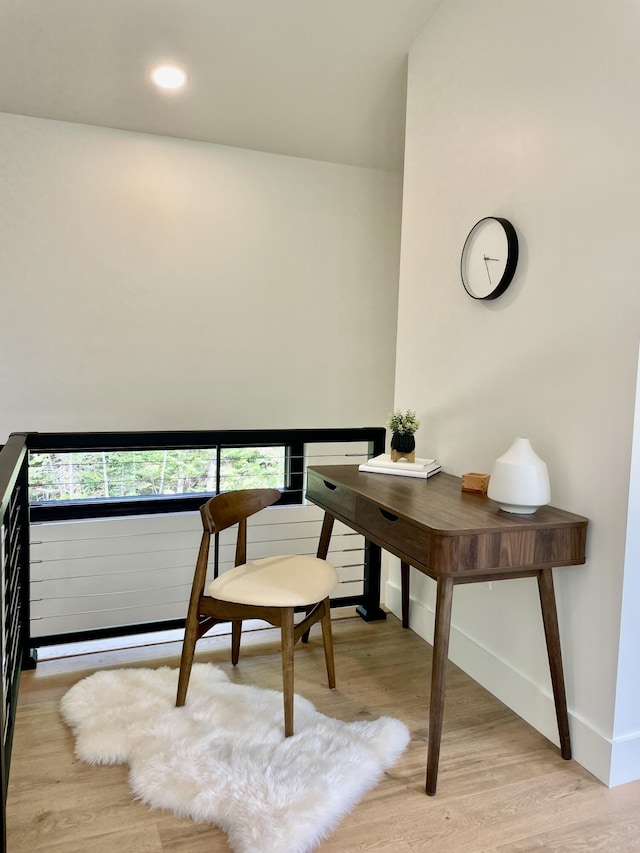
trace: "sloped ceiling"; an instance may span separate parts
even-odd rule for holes
[[[391,170],[402,170],[407,52],[436,7],[438,0],[2,0],[0,7],[0,111],[19,114],[173,136],[283,154]],[[161,62],[179,63],[189,71],[189,86],[179,94],[156,90],[149,81],[150,68]]]

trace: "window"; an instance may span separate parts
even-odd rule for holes
[[[45,452],[31,451],[29,462],[29,493],[33,520],[57,520],[65,518],[173,511],[178,500],[181,509],[197,508],[205,496],[240,488],[276,488],[289,495],[285,503],[299,502],[301,498],[301,484],[296,482],[296,472],[300,468],[290,446],[227,447],[218,445],[210,448],[189,448]]]
[[[253,447],[255,448],[190,449],[47,453],[32,453],[30,459],[30,504],[79,500],[93,500],[161,495],[168,496],[195,494],[210,494],[237,488],[286,487],[286,456],[284,447]],[[220,487],[218,488],[218,457],[220,461]]]

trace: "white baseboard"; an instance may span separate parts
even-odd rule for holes
[[[552,742],[559,745],[555,708],[553,697],[507,663],[466,635],[452,624],[449,651],[450,660]],[[640,778],[640,733],[614,742],[569,709],[569,718],[573,758],[606,785],[614,786]],[[434,611],[416,599],[410,598],[410,628],[428,642],[433,643]],[[384,597],[386,606],[397,616],[401,617],[401,591],[398,585],[387,580]]]
[[[640,732],[636,732],[631,735],[614,739],[613,745],[609,786],[613,787],[640,779]]]

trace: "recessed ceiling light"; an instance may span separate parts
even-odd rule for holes
[[[187,77],[186,71],[176,66],[167,66],[160,66],[154,69],[151,76],[154,82],[160,87],[170,89],[176,89],[181,87],[185,84]]]

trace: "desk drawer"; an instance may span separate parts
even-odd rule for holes
[[[428,566],[429,559],[431,535],[428,529],[419,527],[413,522],[409,522],[363,499],[359,499],[356,506],[356,522],[360,527],[372,531],[382,547],[387,543],[391,552],[400,552],[399,556],[403,556],[413,565],[418,565]]]
[[[356,496],[354,492],[341,486],[337,486],[326,480],[314,472],[308,470],[307,494],[310,500],[315,501],[321,506],[327,508],[330,512],[335,509],[335,512],[351,520],[355,519]]]

